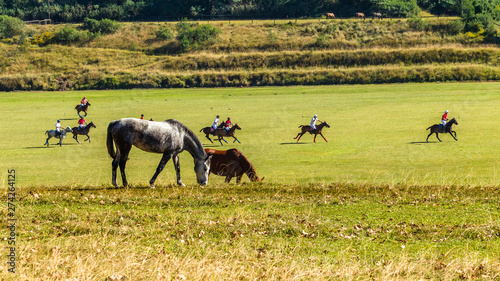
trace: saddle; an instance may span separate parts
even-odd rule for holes
[[[439,124],[439,126],[438,130],[443,133],[447,133],[446,128],[446,126],[444,126],[441,124]]]

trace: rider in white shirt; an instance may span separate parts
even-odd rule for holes
[[[219,117],[220,117],[218,114],[214,120],[213,124],[212,125],[213,130],[211,131],[215,131],[218,127],[219,123]]]
[[[311,120],[310,124],[311,130],[315,130],[316,129],[316,125],[315,127],[317,121],[322,122],[322,121],[317,118],[317,114],[314,114],[313,118]]]
[[[55,123],[56,136],[60,134],[61,132],[62,124],[61,126],[61,121],[59,120],[58,119],[56,125]]]

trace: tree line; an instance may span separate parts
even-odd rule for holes
[[[254,19],[265,18],[296,18],[319,17],[327,12],[335,13],[337,17],[351,17],[358,12],[369,14],[375,12],[381,13],[385,17],[406,17],[417,16],[423,8],[436,15],[469,16],[473,14],[480,14],[485,17],[498,19],[500,0],[134,0],[9,0],[0,0],[0,14],[19,18],[23,20],[37,20],[50,18],[59,22],[82,22],[85,18],[98,19],[109,19],[121,21],[141,20],[152,21],[182,18],[196,19],[225,17],[230,18]]]

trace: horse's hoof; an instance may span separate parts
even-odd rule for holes
[[[152,183],[152,185],[150,185],[150,189],[155,189],[155,187]]]

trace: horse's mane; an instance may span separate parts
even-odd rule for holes
[[[185,148],[190,148],[192,149],[186,149],[193,157],[194,159],[199,158],[200,155],[204,155],[203,160],[206,156],[206,153],[201,142],[194,132],[193,133],[190,129],[180,122],[174,119],[169,119],[164,121],[172,126],[181,130],[187,135],[190,141],[186,142],[183,144],[187,147]]]

